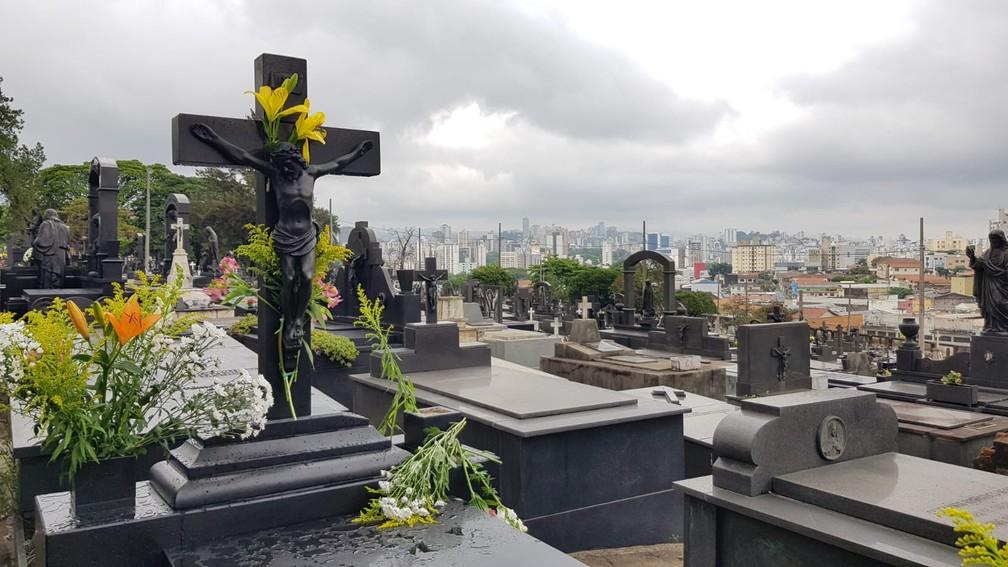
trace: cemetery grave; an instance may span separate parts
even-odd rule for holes
[[[1005,539],[1004,497],[1008,492],[1007,477],[896,453],[898,424],[894,410],[876,401],[875,394],[843,389],[796,393],[742,401],[741,411],[722,419],[714,434],[714,450],[719,456],[711,475],[677,483],[686,493],[685,565],[885,565],[960,565],[951,522],[935,513],[948,506],[969,509],[980,521],[996,523],[995,537]]]
[[[684,475],[682,418],[689,408],[580,384],[491,357],[489,346],[475,342],[458,346],[458,327],[452,323],[407,325],[405,347],[397,350],[403,372],[411,376],[418,404],[442,406],[461,412],[469,421],[461,439],[467,444],[500,455],[503,461],[496,475],[502,499],[522,517],[530,534],[563,551],[671,542],[682,533],[680,495],[671,488],[673,480]],[[376,423],[384,417],[395,390],[382,376],[378,355],[372,354],[372,372],[355,376],[354,410]]]
[[[556,344],[553,356],[542,356],[540,367],[543,371],[577,382],[615,390],[628,390],[656,386],[668,386],[717,399],[725,399],[727,381],[724,365],[718,361],[702,361],[700,356],[675,354],[644,349],[636,351],[610,340],[603,339],[594,319],[583,319],[573,321],[572,331],[565,342]]]

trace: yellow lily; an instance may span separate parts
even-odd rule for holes
[[[266,122],[273,122],[280,118],[307,111],[307,105],[297,105],[284,109],[289,93],[288,89],[283,86],[278,87],[274,89],[265,85],[260,87],[258,91],[246,91],[246,94],[253,94],[263,109]]]
[[[156,323],[161,317],[157,314],[143,315],[136,295],[133,295],[126,304],[122,312],[118,314],[110,313],[105,314],[106,319],[112,326],[119,341],[120,345],[124,345],[133,338],[143,333]]]
[[[309,141],[312,140],[325,144],[326,131],[321,127],[325,120],[325,114],[321,111],[310,116],[310,102],[307,98],[304,105],[304,110],[295,123],[295,135],[298,140],[303,140],[303,147],[302,151],[305,161],[310,164]]]
[[[83,313],[77,305],[72,300],[67,302],[67,311],[70,319],[76,329],[84,339],[88,339],[90,330],[85,317]]]

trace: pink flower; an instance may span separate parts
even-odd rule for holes
[[[342,302],[342,298],[337,288],[333,284],[324,282],[320,280],[318,282],[322,294],[327,300],[327,307],[331,309],[335,307]]]
[[[237,272],[240,267],[238,261],[234,258],[230,256],[226,256],[222,258],[219,264],[220,271],[225,275]]]

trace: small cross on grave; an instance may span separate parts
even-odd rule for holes
[[[530,308],[528,311],[528,321],[533,321],[533,316],[535,312],[535,310],[534,308]]]
[[[579,304],[580,311],[580,315],[581,319],[588,319],[591,305],[588,301],[588,297],[583,295],[581,301]]]
[[[425,259],[425,267],[424,271],[416,273],[416,277],[424,283],[426,303],[426,323],[431,324],[437,322],[437,310],[438,282],[446,278],[448,271],[437,269],[437,265],[436,258],[429,257]]]
[[[185,224],[183,219],[180,215],[171,227],[175,231],[176,241],[176,247],[175,252],[184,251],[184,231],[190,229],[189,225]]]
[[[265,157],[259,119],[263,116],[262,108],[256,105],[255,120],[187,114],[179,114],[172,119],[172,160],[174,164],[229,168],[248,167],[251,162],[262,163]],[[379,132],[324,127],[326,144],[313,144],[310,151],[314,177],[327,174],[361,176],[374,176],[380,174]],[[297,73],[298,81],[286,102],[288,107],[304,103],[308,95],[307,60],[298,58],[263,53],[254,62],[254,87],[257,91],[261,86],[278,87],[292,74]],[[278,192],[271,190],[264,174],[256,173],[256,222],[273,229],[279,218]],[[310,357],[302,356],[298,368],[299,378],[291,388],[291,404],[298,416],[311,415],[311,370]],[[284,392],[284,381],[280,371],[281,357],[278,349],[267,346],[263,340],[257,354],[259,371],[270,383],[274,392]],[[273,337],[280,331],[280,314],[271,309],[258,309],[259,337]],[[214,145],[198,138],[193,127],[198,124],[204,125],[229,143]],[[281,397],[269,411],[269,419],[291,417]],[[281,120],[279,139],[287,139],[297,117],[291,116]],[[369,151],[347,162],[347,155],[369,142]],[[309,322],[305,322],[302,339],[306,348],[310,348]],[[240,101],[246,86],[236,85],[234,90],[236,101]],[[196,130],[206,134],[208,130],[197,126]]]
[[[773,357],[778,358],[778,371],[777,376],[779,381],[784,381],[786,377],[787,371],[789,364],[789,360],[791,356],[791,346],[784,346],[782,337],[778,337],[777,346],[773,348],[771,353]]]

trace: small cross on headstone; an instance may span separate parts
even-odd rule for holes
[[[591,305],[588,301],[588,296],[582,296],[582,300],[579,304],[580,312],[581,319],[589,319],[589,312]]]
[[[791,354],[791,346],[784,346],[782,337],[778,337],[777,342],[777,346],[773,348],[771,353],[773,357],[778,358],[778,371],[777,376],[779,381],[784,381],[786,378],[787,371]]]
[[[176,238],[176,252],[184,251],[184,231],[190,228],[190,226],[184,223],[183,217],[179,216],[176,221],[171,227],[174,229]]]
[[[528,321],[533,321],[533,316],[535,312],[535,310],[534,308],[530,308],[528,311],[528,317],[529,315]]]

